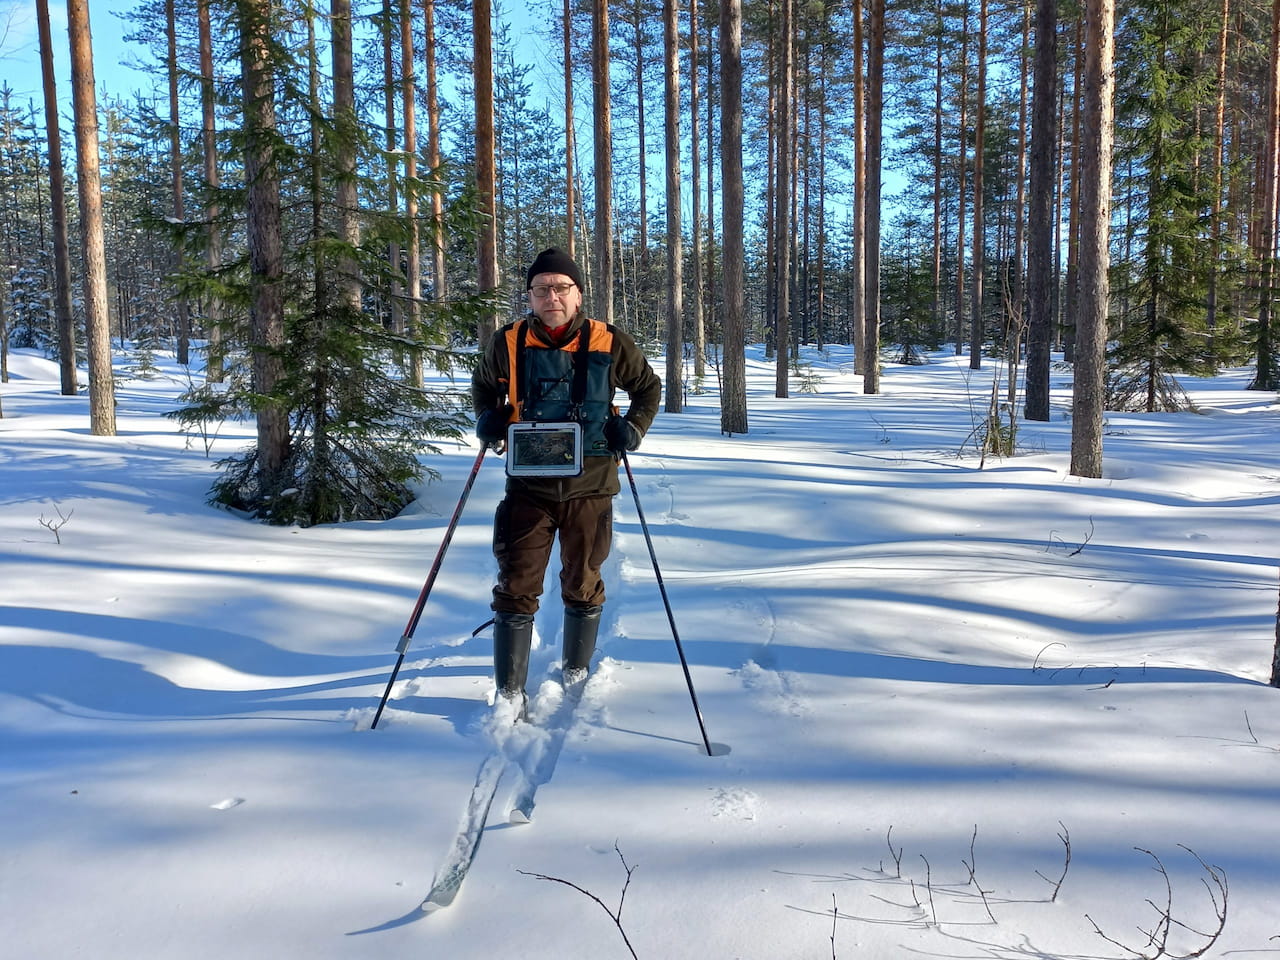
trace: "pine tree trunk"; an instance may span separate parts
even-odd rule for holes
[[[820,98],[818,144],[819,151],[817,177],[818,181],[816,275],[814,298],[815,334],[815,344],[818,350],[825,350],[827,337],[825,318],[826,301],[825,296],[826,279],[825,270],[827,230],[826,223],[827,160],[826,156],[828,103],[829,43],[824,39],[821,52],[819,73],[820,77]],[[826,12],[824,7],[823,35],[829,35],[829,25],[825,21]]]
[[[1109,299],[1108,250],[1110,212],[1113,103],[1114,0],[1087,0],[1085,8],[1086,23],[1083,122],[1084,136],[1081,145],[1080,253],[1071,455],[1071,475],[1096,478],[1102,476],[1102,432],[1105,392],[1105,353]]]
[[[1084,63],[1087,55],[1083,46],[1083,22],[1077,14],[1074,42],[1075,69],[1072,92],[1071,153],[1069,164],[1064,161],[1064,168],[1071,170],[1067,236],[1067,256],[1064,279],[1062,284],[1063,300],[1060,319],[1064,349],[1064,360],[1074,362],[1075,358],[1080,289],[1079,273],[1081,249],[1081,198],[1080,194],[1083,160],[1081,149],[1083,117]]]
[[[1230,0],[1221,0],[1221,7],[1216,75],[1217,91],[1215,107],[1213,168],[1213,196],[1210,217],[1210,263],[1206,301],[1206,323],[1209,339],[1209,356],[1216,354],[1214,339],[1216,334],[1219,308],[1218,302],[1223,230],[1224,148],[1225,143],[1228,43],[1230,32]]]
[[[1050,416],[1049,377],[1053,318],[1054,254],[1055,229],[1054,218],[1056,180],[1054,159],[1057,136],[1056,112],[1057,102],[1057,0],[1037,0],[1030,151],[1027,251],[1027,345],[1025,415],[1028,420],[1048,421]]]
[[[249,312],[254,392],[265,399],[257,411],[257,471],[260,491],[276,490],[281,479],[280,473],[288,459],[290,434],[287,411],[282,403],[271,397],[285,376],[280,352],[284,346],[282,220],[279,175],[276,165],[277,132],[274,99],[274,73],[270,53],[272,23],[270,0],[240,0],[237,7],[240,28],[244,106],[245,176],[247,187],[246,235],[250,270],[251,300]]]
[[[644,57],[642,24],[645,18],[642,0],[634,0],[633,13],[635,30],[634,35],[635,76],[637,116],[638,170],[637,181],[639,208],[638,225],[640,262],[637,276],[643,278],[647,272],[649,251],[647,197],[647,146],[646,103],[644,83]]]
[[[432,290],[434,302],[445,302],[448,295],[447,271],[445,255],[444,195],[441,147],[441,118],[438,95],[436,35],[435,30],[435,0],[424,0],[424,33],[428,126],[427,161],[432,184],[431,197]]]
[[[61,391],[62,395],[74,395],[78,393],[75,326],[71,292],[71,269],[65,185],[48,0],[36,0],[46,126],[50,191],[51,223],[54,253],[54,307],[57,326]]]
[[[782,398],[789,396],[791,302],[790,290],[792,223],[792,142],[793,138],[792,87],[794,77],[793,56],[792,0],[780,0],[780,16],[777,36],[779,52],[777,70],[777,124],[776,147],[777,153],[774,226],[774,242],[776,301],[775,326],[776,347],[775,370],[775,397]]]
[[[1031,6],[1025,2],[1023,8],[1022,51],[1020,58],[1020,81],[1017,158],[1015,168],[1017,181],[1014,212],[1014,230],[1008,343],[1009,371],[1007,401],[1012,412],[1017,399],[1018,369],[1021,362],[1021,348],[1026,329],[1026,286],[1025,273],[1028,127]]]
[[[933,222],[932,226],[933,252],[930,319],[932,328],[941,340],[945,334],[945,320],[943,306],[943,169],[942,162],[944,138],[944,107],[943,102],[945,27],[944,0],[935,0],[936,39],[934,54],[934,120],[933,141],[934,146],[933,181]]]
[[[594,292],[595,318],[607,323],[613,322],[613,277],[614,269],[612,173],[612,126],[610,81],[608,0],[592,0],[592,38],[593,132],[595,188],[595,235],[593,240]]]
[[[418,343],[422,340],[421,317],[421,258],[419,220],[416,111],[417,89],[415,70],[416,60],[413,41],[413,20],[411,0],[400,0],[402,103],[405,163],[405,210],[407,223],[406,252],[406,308],[407,330],[410,341]],[[415,387],[424,384],[422,349],[411,349],[409,379]],[[354,87],[352,83],[351,117],[354,121]],[[353,182],[351,202],[356,200]],[[334,0],[335,4],[339,2],[349,3],[351,0]]]
[[[957,165],[958,190],[957,195],[957,236],[956,245],[957,263],[956,267],[954,317],[952,328],[955,355],[959,356],[962,352],[964,318],[966,314],[966,273],[965,252],[967,232],[966,213],[966,192],[968,161],[968,86],[969,0],[965,0],[962,10],[961,51],[959,86],[958,160]]]
[[[165,0],[167,53],[166,66],[167,73],[170,133],[170,155],[172,190],[172,213],[174,221],[180,224],[185,221],[183,162],[180,128],[175,0]],[[191,330],[189,305],[185,295],[178,291],[175,297],[175,307],[177,323],[177,362],[185,366],[189,363],[189,349]],[[182,255],[180,247],[175,246],[175,267],[181,265]]]
[[[981,368],[983,333],[983,314],[985,255],[984,182],[985,169],[984,153],[986,108],[987,42],[988,12],[987,0],[980,0],[978,34],[976,108],[974,139],[973,215],[972,280],[969,368],[976,371]]]
[[[343,243],[354,250],[361,243],[357,173],[357,144],[359,121],[356,111],[352,11],[351,0],[331,0],[331,20],[334,117],[338,133],[335,154],[337,181],[335,188],[339,236]],[[340,262],[339,290],[344,307],[353,318],[361,312],[362,286],[358,262],[354,256],[344,256]]]
[[[385,122],[384,134],[386,173],[387,209],[394,214],[399,211],[399,192],[397,184],[398,161],[397,92],[394,74],[394,35],[396,23],[391,0],[382,0],[380,23],[383,60],[383,106]],[[391,273],[389,313],[391,329],[396,332],[404,332],[404,322],[402,306],[403,290],[399,277],[401,250],[399,242],[393,238],[387,245],[388,265]]]
[[[1249,389],[1272,391],[1280,388],[1280,375],[1273,340],[1274,307],[1277,269],[1276,246],[1277,218],[1280,202],[1280,116],[1280,0],[1273,0],[1267,76],[1265,143],[1263,149],[1263,161],[1259,174],[1262,197],[1257,255],[1260,266],[1260,275],[1256,351],[1256,375]]]
[[[705,192],[706,230],[704,248],[706,253],[705,276],[706,305],[705,312],[708,322],[715,328],[715,300],[714,296],[716,243],[715,199],[716,187],[716,135],[715,118],[717,59],[714,54],[712,17],[706,17],[707,37],[705,116],[705,144],[706,148],[705,165],[706,181]],[[723,320],[721,326],[721,342],[723,346]]]
[[[564,0],[562,13],[563,69],[565,104],[565,137],[566,251],[572,259],[576,257],[575,199],[575,171],[576,161],[572,44],[572,17],[571,0]]]
[[[211,274],[221,270],[222,254],[221,206],[214,197],[220,185],[215,119],[215,99],[210,12],[210,0],[198,0],[197,10],[201,89],[202,127],[202,155],[205,186],[209,196],[205,211],[207,226],[205,261],[206,267]],[[220,299],[211,297],[207,308],[208,316],[206,367],[206,383],[221,383],[224,378],[224,354]]]
[[[702,250],[701,183],[700,98],[698,68],[699,34],[699,0],[690,0],[690,68],[689,93],[691,160],[691,191],[692,213],[691,236],[691,324],[693,333],[694,373],[695,383],[700,383],[705,376],[705,360],[706,346],[703,304],[704,286]]]
[[[721,388],[721,432],[727,434],[745,434],[748,430],[745,377],[744,214],[744,191],[742,157],[742,0],[720,0],[721,152],[723,276],[723,380]]]
[[[863,199],[866,193],[866,93],[863,67],[864,53],[863,0],[853,0],[852,22],[854,82],[853,95],[853,154],[854,176],[852,214],[852,250],[850,259],[851,287],[850,322],[853,332],[855,374],[866,376],[867,363],[865,311],[866,307],[865,284],[865,239],[866,211]]]
[[[678,413],[683,411],[683,258],[681,201],[680,124],[678,0],[663,0],[665,78],[664,89],[665,122],[666,226],[666,261],[667,275],[665,412]]]
[[[89,369],[90,424],[92,435],[114,436],[116,432],[115,399],[112,366],[99,144],[99,137],[91,31],[87,0],[68,0],[67,9],[76,140],[77,172],[83,254],[83,294]]]
[[[871,0],[868,37],[866,187],[863,203],[866,223],[865,244],[865,323],[866,363],[863,374],[863,394],[879,394],[879,377],[881,232],[880,209],[882,168],[885,31],[885,0]]]
[[[480,291],[495,291],[500,283],[497,256],[496,185],[491,0],[476,0],[473,6],[473,75],[475,90],[476,168],[479,208],[482,220],[478,242],[478,260],[477,281]],[[495,313],[479,319],[478,337],[482,348],[499,326],[499,316]]]

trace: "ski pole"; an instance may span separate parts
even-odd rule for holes
[[[404,660],[406,653],[440,569],[444,556],[459,522],[464,507],[477,476],[489,445],[485,442],[481,447],[463,489],[431,568],[397,647],[398,657],[371,725],[372,730],[376,728]]]
[[[688,664],[678,632],[673,613],[643,510],[634,476],[625,450],[622,459],[633,494],[640,522],[657,581],[688,688],[693,707],[708,756],[713,755],[711,746],[696,695]]]

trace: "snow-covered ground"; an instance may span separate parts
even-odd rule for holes
[[[55,365],[26,353],[12,355],[0,435],[0,954],[20,959],[183,960],[451,957],[602,958],[630,956],[611,910],[640,958],[1129,957],[1116,940],[1146,955],[1190,953],[1227,919],[1209,955],[1280,956],[1280,692],[1269,686],[1280,560],[1280,408],[1274,395],[1246,391],[1247,370],[1186,384],[1200,411],[1181,415],[1108,414],[1104,480],[1069,476],[1069,369],[1055,369],[1053,422],[1020,424],[1020,456],[980,467],[968,440],[994,373],[939,354],[925,367],[885,366],[881,396],[864,396],[845,348],[807,354],[819,391],[774,399],[772,366],[750,354],[750,434],[721,438],[715,389],[658,420],[631,464],[715,756],[706,756],[629,485],[619,498],[599,663],[571,725],[555,710],[559,615],[554,589],[539,621],[531,694],[550,724],[509,735],[511,762],[470,875],[452,907],[430,915],[417,909],[451,847],[478,768],[494,740],[487,631],[491,521],[504,479],[496,458],[482,469],[382,722],[369,729],[403,629],[477,452],[462,445],[431,461],[442,474],[398,520],[297,529],[264,527],[205,504],[214,463],[164,417],[187,378],[168,358],[165,379],[120,382],[117,438],[90,436],[86,397],[60,397]],[[508,826],[505,808],[523,770],[543,780],[531,825]],[[241,448],[251,426],[224,424],[213,442],[213,457]]]

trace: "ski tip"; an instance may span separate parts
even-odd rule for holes
[[[511,810],[508,816],[508,822],[512,825],[518,825],[529,824],[531,821],[531,816],[526,811],[516,808]]]
[[[422,912],[429,914],[437,912],[449,906],[452,902],[452,896],[445,900],[429,897],[420,903],[419,907]]]

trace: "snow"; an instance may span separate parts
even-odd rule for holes
[[[1127,957],[1115,939],[1149,956],[1170,896],[1169,954],[1198,950],[1217,927],[1218,876],[1229,889],[1226,925],[1208,955],[1279,955],[1280,693],[1269,686],[1280,560],[1280,403],[1248,389],[1246,369],[1186,383],[1197,413],[1107,415],[1104,479],[1069,476],[1069,368],[1054,367],[1052,422],[1019,424],[1020,455],[979,466],[970,437],[995,373],[938,353],[926,367],[885,366],[880,396],[863,396],[846,347],[806,354],[819,392],[773,398],[773,365],[749,356],[750,434],[721,438],[716,394],[691,395],[684,414],[661,414],[631,465],[715,756],[706,755],[627,479],[618,501],[599,662],[568,725],[555,681],[560,609],[553,592],[537,621],[530,708],[551,726],[503,731],[493,713],[487,631],[491,522],[504,478],[496,459],[483,467],[381,723],[369,729],[399,638],[476,454],[463,444],[430,461],[442,474],[399,519],[304,529],[262,527],[205,504],[216,460],[251,440],[251,424],[224,424],[206,451],[165,417],[188,374],[162,354],[160,378],[118,383],[118,437],[90,436],[86,396],[60,397],[56,364],[25,352],[12,354],[0,431],[0,932],[6,956],[120,958],[628,957],[612,917],[625,888],[621,924],[639,958]],[[431,915],[417,909],[453,842],[477,769],[497,740],[512,757],[471,872],[454,905]],[[532,824],[511,827],[505,816],[522,771],[540,781]]]

